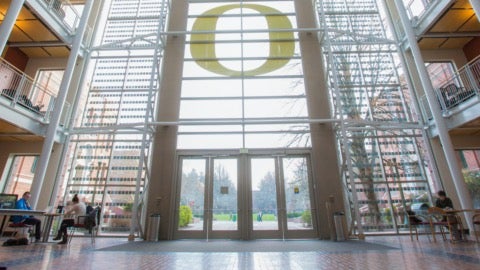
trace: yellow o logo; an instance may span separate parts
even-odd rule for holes
[[[218,74],[235,77],[243,75],[248,76],[253,76],[268,73],[278,69],[286,65],[294,54],[295,45],[293,32],[270,32],[269,35],[270,44],[269,49],[269,59],[259,67],[254,69],[242,71],[233,70],[226,67],[221,64],[216,56],[215,43],[215,33],[197,34],[191,34],[191,40],[190,51],[197,64],[205,69]],[[291,23],[286,15],[278,15],[282,12],[273,8],[261,5],[251,4],[232,4],[211,9],[203,13],[201,17],[196,19],[192,28],[192,32],[201,31],[212,31],[216,30],[218,20],[220,15],[230,10],[240,8],[249,8],[257,11],[263,14],[273,14],[273,16],[265,15],[269,29],[292,29]]]

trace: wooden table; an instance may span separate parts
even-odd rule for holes
[[[447,213],[456,214],[456,213],[467,212],[476,212],[480,213],[480,209],[452,209],[450,210],[443,210]]]
[[[20,216],[27,215],[31,215],[35,216],[44,215],[45,211],[35,210],[14,209],[13,209],[0,209],[0,217],[4,217],[3,218],[0,228],[0,235],[3,235],[4,228],[5,226],[8,222],[10,216],[17,215],[22,215]]]
[[[447,215],[453,215],[457,216],[460,213],[480,213],[480,209],[452,209],[448,210],[444,210]],[[460,233],[462,238],[465,239],[466,239],[464,229],[462,224]],[[457,221],[460,223],[462,223],[462,221],[460,217],[456,217],[460,220]],[[468,219],[467,222],[468,224]]]

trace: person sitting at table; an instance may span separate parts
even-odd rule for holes
[[[75,223],[75,219],[74,221],[75,216],[79,216],[86,215],[86,207],[85,203],[79,201],[78,195],[76,193],[72,199],[72,203],[69,207],[68,205],[68,210],[65,212],[65,216],[74,215],[76,215],[72,218],[68,218],[64,219],[63,220],[58,231],[56,237],[52,240],[58,240],[63,239],[57,244],[66,244],[68,241],[68,237],[67,228],[72,227]]]
[[[448,197],[446,195],[445,191],[441,190],[437,192],[438,197],[435,203],[435,207],[441,208],[445,210],[452,210],[454,209],[452,200]],[[460,220],[453,214],[449,214],[445,216],[443,216],[442,221],[450,223],[452,227],[452,232],[451,232],[456,240],[460,240],[462,239],[462,235],[458,227]]]
[[[453,203],[451,199],[447,197],[445,191],[441,190],[437,192],[438,197],[435,203],[435,206],[446,210],[450,210],[454,208],[453,205]]]
[[[35,236],[36,242],[39,242],[41,234],[41,221],[38,219],[30,215],[26,215],[20,216],[16,215],[18,216],[12,216],[12,219],[13,223],[17,224],[22,223],[29,225],[35,225]],[[32,210],[29,203],[29,200],[31,196],[31,193],[27,191],[23,194],[21,199],[19,199],[16,203],[16,209],[27,210]]]

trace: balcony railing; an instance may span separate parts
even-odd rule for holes
[[[480,100],[480,56],[477,57],[466,65],[455,72],[453,76],[445,81],[439,88],[435,89],[437,100],[442,112],[445,117],[452,115],[453,112],[465,109],[479,102]],[[423,96],[421,102],[425,119],[430,119],[433,117],[425,97]]]
[[[55,104],[56,95],[50,90],[37,83],[30,77],[22,72],[2,58],[0,58],[0,103],[4,106],[9,106],[14,109],[14,110],[27,116],[42,121],[40,122],[48,123]],[[69,104],[65,103],[64,115],[69,115]],[[62,125],[68,120],[67,117],[62,117]]]
[[[417,20],[422,16],[426,13],[425,12],[434,1],[435,0],[404,0],[404,5],[407,11],[408,17],[412,20]]]
[[[46,5],[50,13],[61,20],[63,24],[67,27],[70,32],[74,32],[74,31],[78,26],[80,19],[81,15],[77,9],[67,0],[42,0]]]

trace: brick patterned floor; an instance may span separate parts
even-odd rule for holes
[[[408,236],[389,236],[387,237],[367,237],[366,242],[394,247],[394,249],[324,251],[306,252],[291,251],[287,252],[156,252],[135,250],[129,251],[104,251],[100,249],[127,243],[126,238],[97,238],[96,244],[92,245],[89,238],[76,238],[67,246],[50,243],[31,244],[27,246],[0,247],[0,266],[9,269],[66,269],[70,270],[81,269],[106,269],[110,270],[123,269],[247,269],[358,269],[366,270],[387,269],[480,269],[480,244],[472,241],[453,243],[441,241],[435,243],[431,242],[425,237],[417,241],[411,241]],[[319,241],[318,245],[332,245],[333,242]]]

